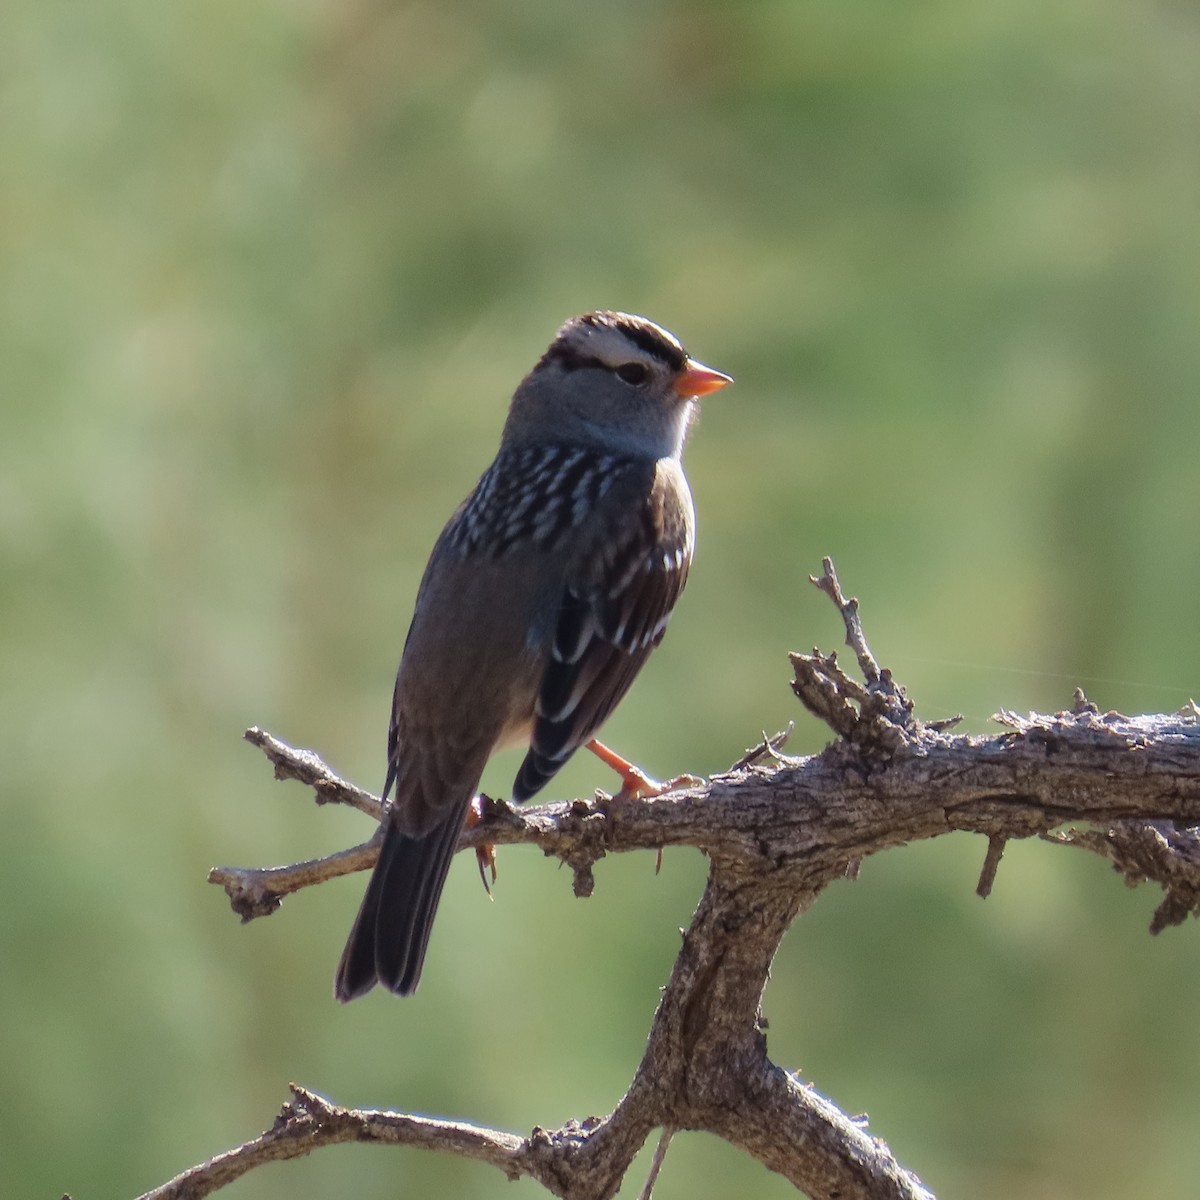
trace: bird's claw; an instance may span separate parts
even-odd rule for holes
[[[630,770],[622,774],[622,786],[615,799],[624,800],[653,798],[683,788],[699,786],[704,780],[690,774],[682,774],[664,782],[657,781],[644,774],[640,769],[631,765]]]
[[[476,858],[482,884],[489,899],[493,899],[491,887],[497,880],[497,868],[494,844],[485,843],[475,848]],[[481,795],[473,798],[469,808],[465,824],[468,829],[476,826],[483,821],[485,800]],[[488,877],[490,872],[490,882]]]
[[[492,898],[491,884],[496,882],[497,870],[494,846],[489,843],[476,848],[475,853],[482,884],[489,898]],[[490,882],[488,877],[490,871]]]

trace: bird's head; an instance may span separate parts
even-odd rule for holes
[[[595,311],[569,320],[559,330],[553,342],[514,395],[504,436],[506,444],[523,444],[552,439],[594,446],[606,452],[652,458],[679,457],[698,398],[726,386],[732,378],[691,359],[679,341],[669,332],[643,317],[612,311]]]

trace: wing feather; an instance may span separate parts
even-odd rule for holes
[[[672,610],[686,582],[695,540],[691,500],[681,469],[673,459],[656,463],[627,465],[624,476],[611,489],[611,515],[595,524],[591,537],[582,540],[573,569],[568,572],[556,624],[552,648],[539,688],[529,750],[514,783],[514,800],[525,800],[542,788],[580,746],[588,742],[627,691],[652,649],[660,643]],[[632,507],[638,519],[628,519]]]

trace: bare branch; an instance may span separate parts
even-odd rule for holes
[[[272,1128],[255,1139],[188,1170],[142,1196],[137,1200],[200,1200],[228,1185],[259,1165],[305,1156],[320,1147],[354,1142],[381,1143],[436,1149],[495,1165],[511,1179],[535,1172],[522,1167],[522,1153],[528,1153],[524,1140],[509,1134],[467,1124],[372,1110],[347,1109],[332,1104],[297,1084],[289,1085],[294,1099],[283,1106]]]
[[[246,730],[243,736],[246,740],[259,747],[274,765],[276,780],[293,779],[312,787],[318,804],[340,803],[356,808],[377,820],[381,820],[384,808],[383,802],[376,796],[340,778],[312,751],[292,748],[257,726]]]
[[[1118,821],[1106,830],[1071,830],[1065,833],[1045,835],[1047,840],[1090,850],[1108,858],[1131,887],[1149,879],[1160,883],[1166,894],[1151,920],[1150,932],[1156,935],[1169,926],[1182,924],[1190,915],[1200,915],[1200,830],[1193,827],[1180,827],[1172,821]]]
[[[1130,883],[1154,879],[1166,892],[1152,925],[1154,932],[1200,909],[1200,798],[1200,709],[1140,718],[1101,712],[1078,691],[1071,708],[1053,715],[998,713],[999,732],[989,736],[953,736],[949,721],[921,723],[904,690],[873,657],[863,632],[857,601],[845,598],[828,559],[818,585],[837,606],[866,682],[849,678],[833,654],[792,655],[797,697],[839,736],[821,755],[792,758],[781,755],[782,735],[763,740],[722,775],[656,797],[616,801],[606,796],[517,808],[501,800],[484,800],[459,849],[529,842],[572,867],[577,895],[591,893],[595,863],[609,853],[689,844],[709,857],[710,874],[651,1026],[644,1055],[628,1091],[609,1116],[525,1136],[398,1114],[339,1108],[298,1087],[271,1132],[166,1184],[151,1197],[204,1196],[262,1161],[305,1153],[336,1141],[383,1141],[428,1146],[489,1161],[510,1176],[528,1175],[569,1200],[608,1200],[652,1130],[707,1130],[737,1146],[817,1200],[931,1200],[918,1179],[897,1163],[887,1146],[769,1059],[760,1006],[773,956],[785,932],[831,882],[855,871],[861,859],[896,845],[966,829],[988,839],[978,892],[991,891],[1008,840],[1036,836],[1105,855]],[[270,869],[215,868],[210,874],[245,920],[274,911],[286,893],[374,863],[375,839],[311,862]],[[348,803],[378,820],[384,811],[378,799],[338,778],[319,758],[255,729],[245,735],[268,754],[278,778],[296,778],[315,790],[318,802]]]
[[[900,738],[886,767],[871,762],[865,772],[857,747],[835,742],[823,754],[734,769],[705,783],[647,799],[616,801],[600,792],[595,798],[517,807],[502,800],[487,800],[478,823],[463,832],[459,848],[530,843],[575,868],[591,865],[608,853],[689,844],[712,856],[740,859],[756,868],[793,865],[812,877],[837,878],[850,858],[862,858],[897,844],[959,830],[1015,838],[1034,836],[1071,821],[1109,826],[1129,820],[1200,824],[1200,723],[1190,715],[1129,716],[1074,709],[1054,714],[997,714],[1007,732],[989,736],[954,736],[923,726],[918,734]],[[375,850],[369,842],[327,858],[280,869],[214,868],[209,878],[230,890],[232,884],[253,895],[257,879],[274,896],[374,863]],[[290,779],[292,759],[317,769],[328,788],[349,788],[309,751],[295,751],[272,738],[272,759]],[[1151,863],[1142,863],[1136,874],[1166,884],[1173,881]],[[1076,836],[1073,844],[1099,847]]]
[[[794,722],[789,722],[787,728],[770,737],[763,731],[761,741],[749,750],[731,766],[730,771],[735,772],[765,761],[784,761],[781,751],[794,731]]]
[[[881,671],[867,644],[859,615],[859,601],[854,597],[847,599],[843,595],[832,559],[827,556],[822,560],[823,572],[821,576],[809,576],[810,582],[830,597],[842,616],[846,631],[846,645],[855,652],[861,672],[869,688],[877,685],[881,678]]]
[[[987,851],[976,890],[977,895],[985,899],[990,895],[995,879],[1007,842],[1007,838],[1001,835],[993,835],[989,837]]]
[[[344,875],[372,867],[378,856],[380,839],[373,835],[370,840],[357,846],[317,859],[275,868],[249,868],[215,867],[208,872],[207,880],[224,888],[236,913],[245,921],[270,914],[278,908],[284,896],[307,887]]]
[[[673,1129],[667,1128],[662,1131],[654,1152],[646,1181],[639,1195],[639,1200],[652,1200],[653,1189],[664,1162],[667,1151],[674,1133]]]

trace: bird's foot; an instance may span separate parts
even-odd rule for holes
[[[474,849],[482,884],[489,898],[492,898],[491,884],[495,883],[497,878],[497,869],[494,844],[486,843]],[[468,829],[481,823],[484,818],[484,809],[486,801],[481,795],[473,798],[469,808],[465,824]],[[488,877],[490,872],[490,882]]]
[[[613,799],[617,801],[652,798],[680,788],[698,786],[703,780],[689,774],[680,775],[664,782],[655,781],[639,768],[594,738],[587,744],[587,748],[621,776],[622,786]],[[656,858],[656,875],[661,871],[663,849],[660,845]]]
[[[623,800],[652,798],[680,788],[699,785],[703,780],[689,774],[680,775],[665,782],[656,781],[647,775],[639,768],[594,738],[586,744],[589,750],[620,775],[622,784],[614,799]]]

